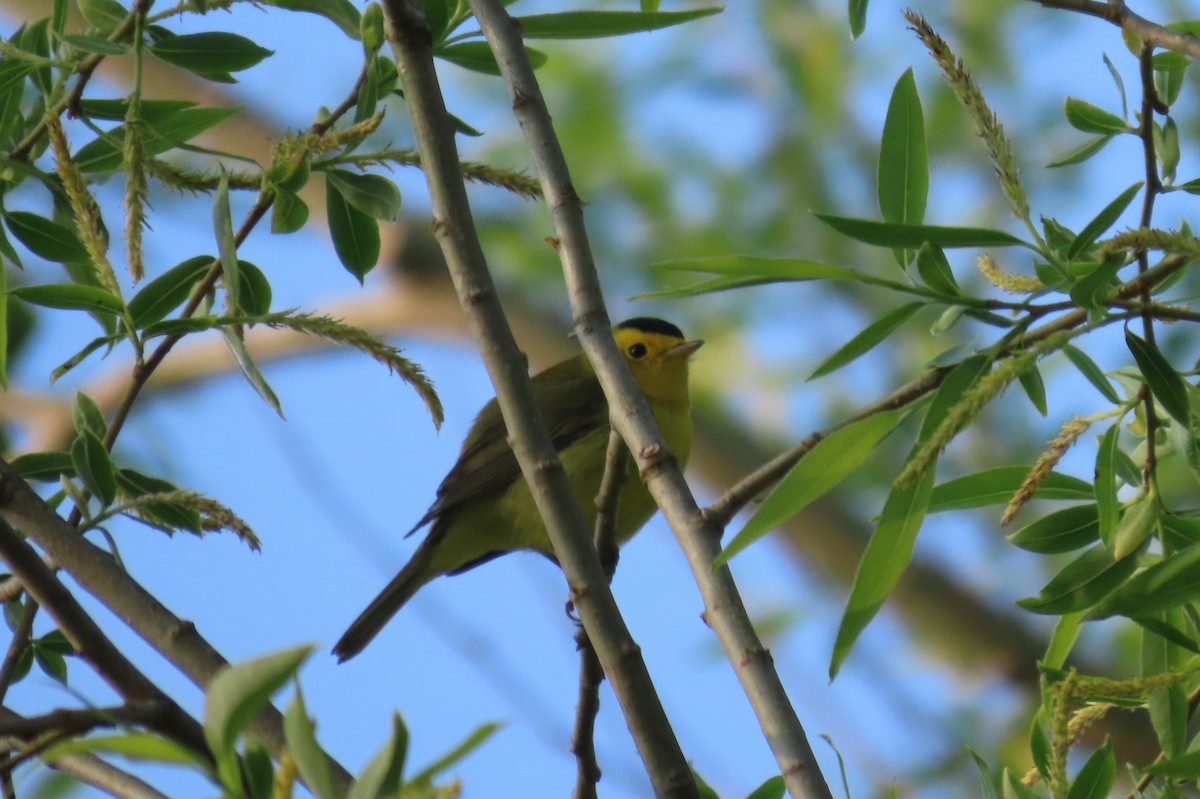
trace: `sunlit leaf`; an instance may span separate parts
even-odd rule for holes
[[[1059,615],[1089,609],[1127,580],[1136,568],[1137,555],[1133,553],[1121,560],[1114,561],[1106,547],[1097,545],[1077,557],[1069,563],[1043,587],[1038,596],[1017,600],[1018,605],[1032,612]]]
[[[1007,503],[1014,493],[1024,481],[1029,472],[1029,466],[1003,466],[993,468],[945,481],[935,488],[930,502],[929,513]],[[1078,478],[1057,472],[1051,472],[1042,480],[1033,496],[1042,499],[1091,501],[1093,497],[1092,485]]]
[[[521,16],[517,18],[524,38],[569,39],[606,37],[661,29],[718,13],[723,10],[719,7],[709,7],[677,12],[583,11],[572,11]]]
[[[912,302],[894,309],[870,324],[839,348],[816,368],[809,377],[810,380],[830,373],[861,356],[885,339],[925,305],[921,302]]]
[[[926,243],[947,247],[1001,247],[1017,245],[1030,246],[1019,238],[1003,231],[982,228],[897,224],[817,213],[817,217],[836,230],[854,239],[877,246],[917,248]]]
[[[1162,354],[1160,350],[1126,329],[1125,336],[1127,345],[1134,357],[1150,391],[1167,412],[1177,421],[1190,428],[1190,407],[1183,379]]]

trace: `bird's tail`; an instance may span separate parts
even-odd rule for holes
[[[416,551],[411,559],[349,627],[334,646],[332,651],[341,663],[360,653],[409,599],[434,576],[426,573],[431,553],[430,548],[423,545]]]

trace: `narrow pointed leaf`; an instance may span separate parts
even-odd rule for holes
[[[21,211],[9,211],[4,213],[4,220],[9,231],[19,242],[36,255],[49,261],[60,262],[83,262],[88,260],[87,252],[74,230],[33,213]]]
[[[1064,105],[1064,111],[1068,121],[1073,127],[1084,132],[1100,134],[1111,134],[1129,132],[1134,130],[1124,118],[1078,98],[1068,97]]]
[[[274,53],[251,40],[237,34],[225,32],[203,32],[199,33],[168,36],[148,46],[149,51],[160,60],[204,76],[241,71],[252,67]]]
[[[1099,545],[1086,551],[1066,565],[1057,575],[1050,580],[1037,596],[1018,600],[1018,605],[1034,613],[1060,615],[1089,609],[1127,580],[1136,568],[1137,555],[1133,554],[1115,562],[1105,546]]]
[[[135,325],[140,328],[162,319],[186,300],[193,289],[212,266],[215,259],[210,254],[190,258],[173,267],[144,285],[128,303],[128,309]]]
[[[719,6],[678,12],[579,11],[530,15],[517,18],[524,38],[570,39],[608,37],[661,29],[718,13],[722,10]]]
[[[714,562],[714,568],[722,566],[733,556],[798,512],[834,487],[865,459],[879,442],[891,432],[905,415],[898,410],[867,417],[832,433],[821,441],[787,473],[762,503],[751,518]]]
[[[1048,413],[1047,396],[1045,386],[1040,371],[1037,367],[1036,363],[1032,363],[1029,368],[1019,374],[1018,379],[1023,389],[1033,405],[1044,418]]]
[[[156,155],[181,145],[203,132],[236,114],[240,111],[240,107],[212,108],[182,108],[159,118],[145,120],[144,149],[148,155]],[[74,156],[75,163],[85,172],[109,172],[119,169],[124,161],[120,143],[125,139],[125,126],[121,125],[109,131],[107,137],[95,139],[79,149]]]
[[[1200,779],[1200,751],[1193,751],[1159,762],[1148,764],[1143,770],[1148,773],[1177,780],[1193,780]]]
[[[409,779],[406,784],[427,785],[438,775],[454,765],[481,745],[503,726],[497,722],[487,722],[479,726],[469,734],[467,738],[445,755],[439,758],[416,775]]]
[[[1115,615],[1132,616],[1144,616],[1157,614],[1186,604],[1200,597],[1200,543],[1169,556],[1135,575],[1103,601],[1096,605],[1088,614],[1088,619],[1100,619]]]
[[[10,290],[9,294],[27,302],[44,307],[71,310],[83,310],[111,314],[120,314],[123,309],[122,301],[108,290],[97,286],[78,284],[44,284],[40,285],[18,287]]]
[[[1028,524],[1009,536],[1009,540],[1016,546],[1028,551],[1046,554],[1056,554],[1072,551],[1095,543],[1099,538],[1099,528],[1096,505],[1090,504],[1070,507],[1048,514]]]
[[[1190,427],[1190,408],[1186,389],[1183,379],[1157,348],[1150,345],[1144,340],[1127,329],[1125,335],[1127,345],[1134,357],[1150,391],[1171,417],[1178,421],[1186,427]]]
[[[953,296],[961,295],[961,290],[957,283],[947,258],[941,249],[925,243],[919,251],[916,260],[918,273],[923,282],[932,290]]]
[[[1177,683],[1152,690],[1146,698],[1149,715],[1165,758],[1177,757],[1185,752],[1188,741],[1187,730],[1189,713],[1186,693],[1181,685]],[[1186,664],[1187,656],[1184,650],[1165,637],[1147,629],[1143,629],[1141,653],[1141,675],[1146,678],[1183,668]],[[1153,617],[1155,621],[1172,628],[1183,621],[1182,609],[1174,608]]]
[[[233,231],[229,195],[229,186],[228,173],[222,170],[212,209],[212,219],[222,270],[222,279],[225,290],[228,312],[236,315],[241,309],[239,294],[241,284],[237,254],[237,245]]]
[[[316,741],[314,726],[307,713],[301,692],[298,687],[285,713],[283,726],[288,748],[292,755],[298,771],[305,784],[318,799],[342,799],[342,793],[337,788],[327,756]]]
[[[879,207],[884,220],[890,223],[917,225],[923,222],[929,185],[929,172],[923,112],[911,67],[900,78],[893,89],[883,128],[877,174],[877,190]],[[902,249],[896,256],[902,267],[909,259]]]
[[[210,682],[205,698],[204,713],[204,733],[209,746],[218,759],[232,754],[235,742],[254,716],[268,703],[272,695],[289,680],[312,651],[312,646],[303,646],[277,652],[230,666],[219,671]]]
[[[1068,249],[1066,256],[1068,260],[1073,260],[1085,251],[1106,231],[1115,223],[1141,189],[1143,184],[1139,181],[1129,187],[1108,204],[1104,209],[1083,228]]]
[[[869,0],[849,0],[849,18],[851,35],[851,39],[854,40],[861,36],[865,29],[866,21],[866,14]]]
[[[115,500],[117,487],[115,468],[110,455],[99,437],[90,431],[83,431],[76,438],[71,448],[71,456],[74,469],[90,492],[100,499],[103,505],[108,506]]]
[[[877,246],[917,248],[926,243],[947,247],[1000,247],[1018,245],[1029,246],[1026,242],[1006,232],[984,228],[897,224],[817,213],[817,217],[836,230],[854,239]]]
[[[1096,459],[1094,489],[1097,512],[1097,531],[1102,541],[1108,546],[1113,541],[1120,514],[1118,495],[1116,464],[1116,454],[1119,425],[1114,424],[1101,436]]]
[[[894,309],[869,325],[836,351],[816,368],[809,377],[810,380],[830,373],[861,356],[885,339],[926,304],[921,302],[912,302]]]
[[[1120,403],[1121,399],[1099,366],[1085,353],[1072,345],[1068,344],[1062,348],[1064,354],[1089,382],[1107,399],[1113,403]]]
[[[399,714],[393,713],[393,732],[389,740],[367,765],[347,793],[346,799],[388,799],[398,793],[401,782],[407,754],[409,735],[407,728]]]
[[[1028,466],[1001,466],[944,481],[935,488],[930,502],[929,513],[1007,503],[1023,482],[1029,471]],[[1093,497],[1092,485],[1078,478],[1052,471],[1040,484],[1034,496],[1041,499],[1091,501]]]
[[[259,369],[246,349],[239,330],[232,330],[222,326],[221,331],[226,342],[238,363],[244,375],[258,393],[276,412],[280,417],[285,418],[279,399]]]
[[[441,46],[436,49],[433,55],[456,65],[475,72],[497,76],[501,74],[499,66],[490,48],[485,42],[475,41],[468,41]],[[547,62],[549,56],[538,50],[526,46],[525,51],[532,67],[535,71]]]
[[[835,677],[857,638],[881,607],[910,560],[916,536],[924,519],[937,470],[931,465],[912,484],[891,490],[855,575],[850,597],[839,627],[829,669],[830,680]]]
[[[259,0],[266,4],[294,11],[307,12],[323,16],[336,25],[345,35],[354,40],[358,40],[360,36],[360,30],[361,12],[348,0]]]
[[[1075,150],[1045,165],[1048,169],[1077,164],[1086,161],[1101,151],[1115,138],[1115,134],[1097,137],[1090,140]]]
[[[1077,774],[1067,794],[1067,799],[1107,799],[1115,781],[1116,764],[1111,742],[1106,739],[1103,745],[1095,750],[1088,758]]]

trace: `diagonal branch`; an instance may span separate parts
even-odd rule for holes
[[[1032,0],[1047,8],[1072,11],[1100,18],[1113,24],[1147,44],[1179,52],[1200,59],[1200,38],[1191,33],[1175,30],[1149,20],[1131,11],[1123,0],[1109,0],[1105,2],[1098,0]]]
[[[491,378],[515,455],[543,518],[557,558],[567,578],[573,603],[613,686],[658,796],[697,796],[697,787],[654,688],[638,647],[626,627],[607,584],[584,519],[550,439],[532,391],[524,356],[518,349],[498,298],[473,223],[457,152],[454,128],[446,111],[433,62],[431,33],[422,13],[412,0],[385,0],[384,10],[431,195],[434,219],[433,228],[445,255],[455,287]]]
[[[711,568],[719,549],[720,530],[704,518],[658,428],[646,399],[642,396],[609,331],[609,322],[583,221],[582,204],[572,184],[567,165],[522,42],[520,28],[498,0],[471,0],[471,7],[498,61],[513,102],[513,107],[532,154],[554,224],[578,337],[598,376],[611,409],[613,421],[632,454],[639,471],[680,542],[704,598],[706,619],[717,635],[755,711],[790,793],[796,799],[831,796],[803,730],[768,653],[756,634],[728,568]]]

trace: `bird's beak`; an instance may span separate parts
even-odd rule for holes
[[[667,359],[674,359],[678,358],[685,359],[689,357],[701,347],[706,342],[698,339],[683,342],[673,346],[665,351],[663,354]]]

